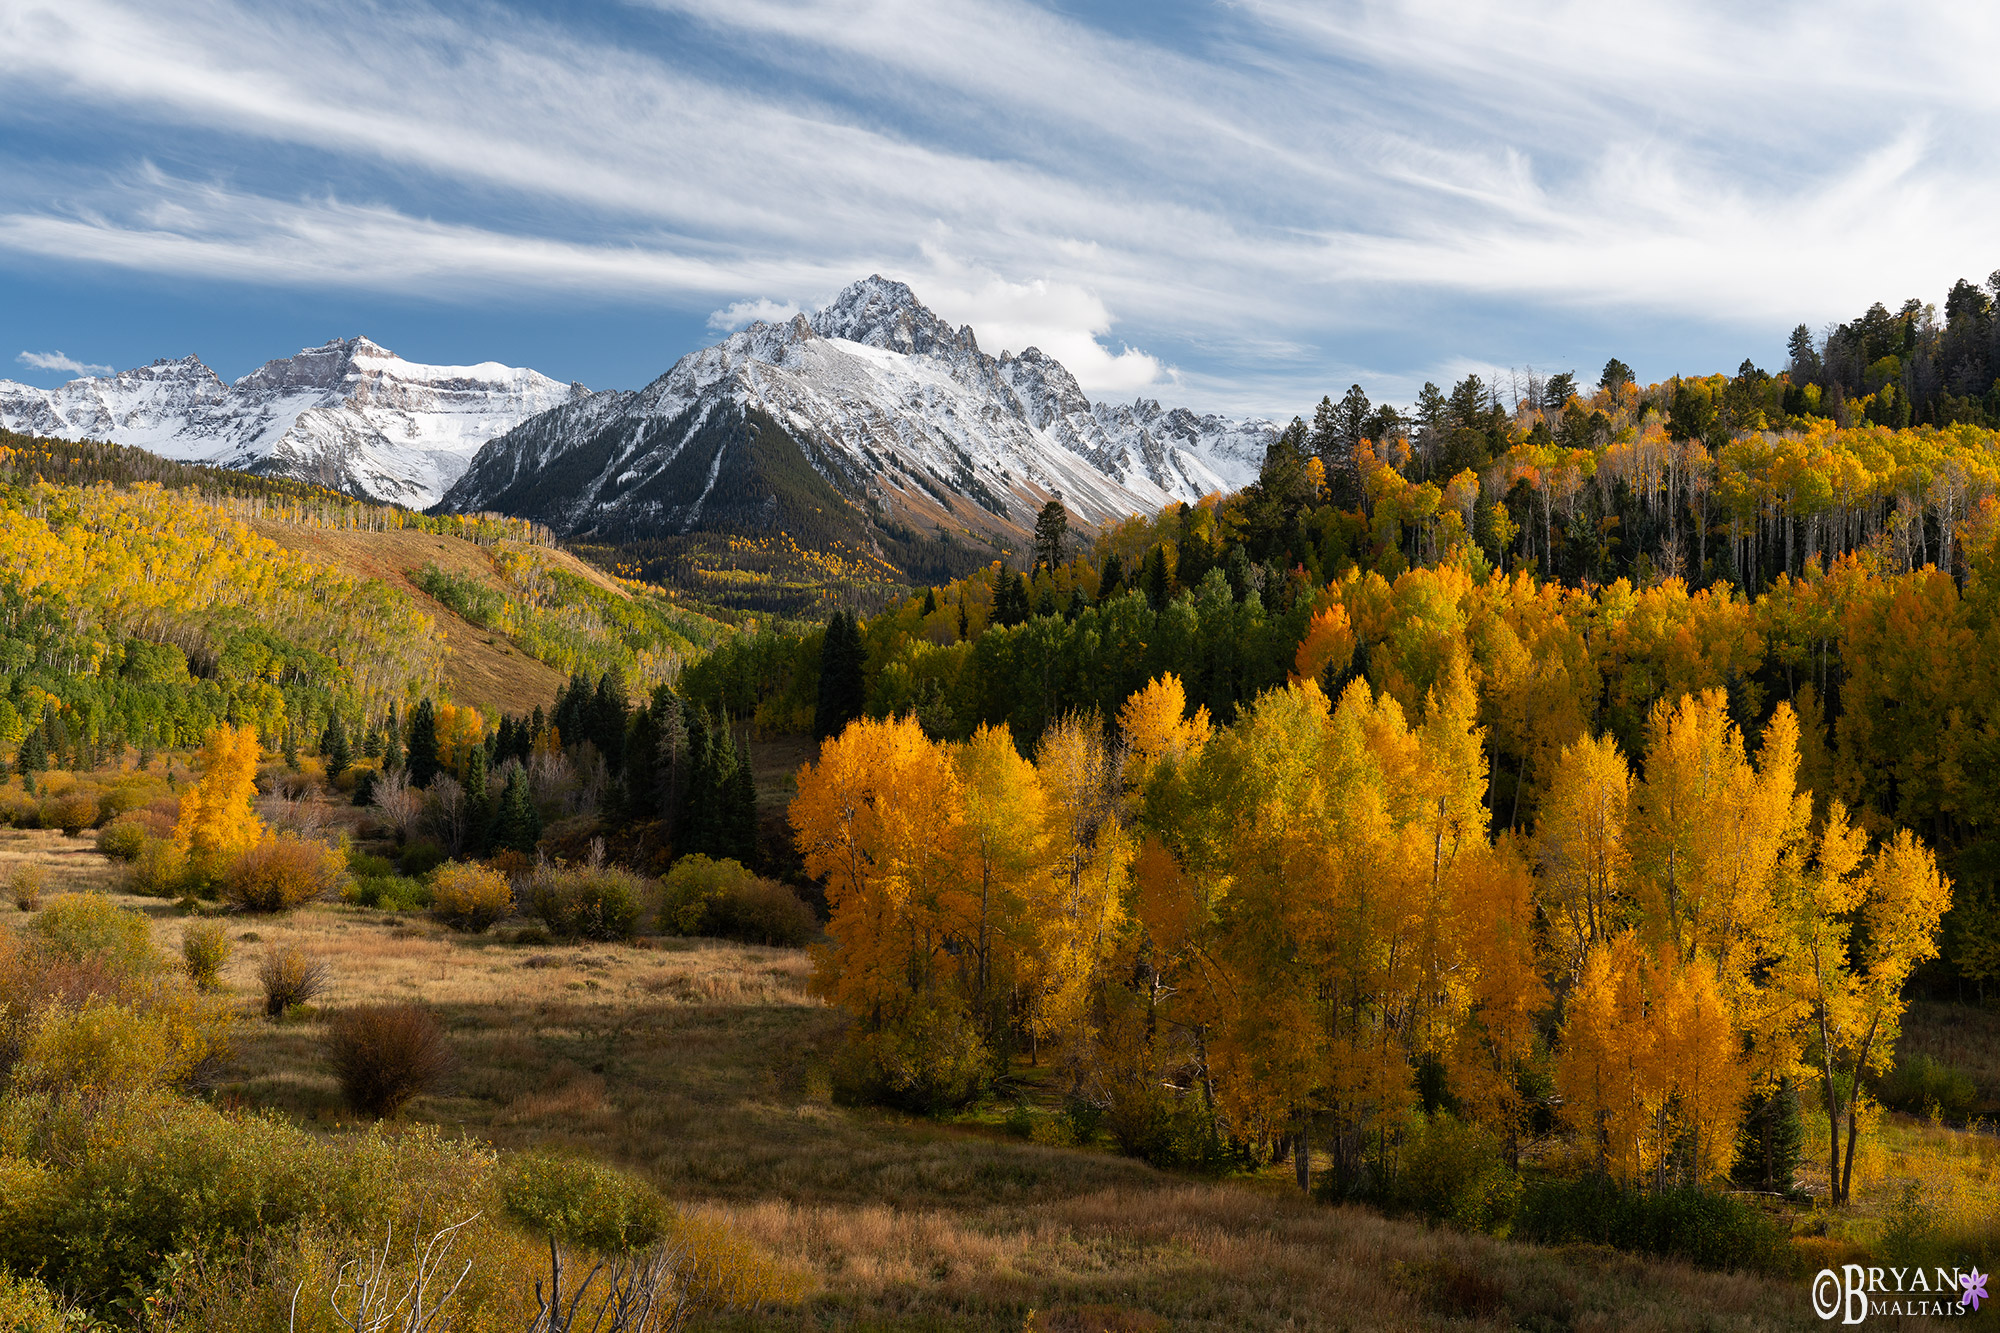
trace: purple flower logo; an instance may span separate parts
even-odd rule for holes
[[[1961,1276],[1960,1282],[1964,1289],[1959,1302],[1962,1307],[1969,1305],[1975,1313],[1979,1308],[1980,1301],[1988,1296],[1986,1283],[1988,1275],[1981,1273],[1974,1267],[1971,1271]]]

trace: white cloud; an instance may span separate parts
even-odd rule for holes
[[[109,375],[113,372],[113,366],[82,362],[60,351],[48,352],[21,351],[17,356],[17,361],[34,369],[46,372],[59,372],[81,377]]]
[[[1160,384],[1169,376],[1157,358],[1126,345],[1114,353],[1101,339],[1113,328],[1112,314],[1101,299],[1080,285],[1047,279],[1013,282],[989,270],[961,263],[937,246],[927,246],[928,270],[907,275],[913,287],[930,307],[953,324],[970,324],[988,353],[1021,352],[1032,346],[1060,361],[1089,393],[1119,395]]]
[[[1430,366],[1540,357],[1534,337],[1564,320],[1619,318],[1640,336],[1655,316],[1770,337],[1990,270],[2000,201],[2000,88],[1985,68],[2000,41],[2000,7],[1638,0],[1614,11],[1572,0],[1243,0],[1207,11],[1177,46],[1135,27],[1114,35],[1031,0],[641,0],[685,18],[697,56],[527,17],[382,4],[250,6],[242,0],[22,0],[0,7],[0,118],[49,114],[166,147],[181,174],[12,160],[0,147],[0,246],[20,254],[278,286],[331,285],[466,299],[520,289],[675,302],[723,329],[790,311],[870,271],[896,272],[993,350],[1039,345],[1105,395],[1169,384],[1284,415],[1357,377],[1385,388]],[[1448,312],[1414,333],[1412,307],[1455,300],[1516,308],[1521,346],[1474,346]],[[1375,353],[1366,334],[1389,326],[1406,335],[1393,359]],[[1176,370],[1131,345],[1175,348]]]
[[[707,318],[707,328],[718,333],[732,332],[756,322],[779,323],[789,320],[800,313],[800,306],[793,302],[779,302],[766,297],[736,301],[724,308],[713,312]]]

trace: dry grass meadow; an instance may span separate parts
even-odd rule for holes
[[[981,1123],[942,1123],[832,1105],[825,1066],[836,1019],[806,993],[806,954],[703,940],[655,939],[632,945],[553,945],[513,924],[479,937],[456,936],[422,918],[323,904],[282,917],[231,918],[227,984],[243,1002],[236,1056],[217,1098],[286,1115],[333,1135],[350,1125],[319,1053],[326,1013],[350,1003],[418,999],[444,1019],[460,1063],[448,1087],[405,1113],[507,1147],[554,1144],[584,1150],[643,1172],[693,1213],[729,1224],[811,1277],[804,1302],[720,1327],[797,1329],[1114,1331],[1456,1328],[1566,1330],[1782,1329],[1815,1326],[1805,1281],[1708,1272],[1587,1248],[1547,1250],[1297,1200],[1277,1177],[1211,1183],[1181,1177],[1103,1152],[1040,1146]],[[51,866],[51,891],[91,888],[149,915],[160,946],[176,950],[187,919],[170,904],[120,893],[117,872],[79,837],[0,829],[0,881],[24,857]],[[254,971],[266,950],[295,944],[331,963],[333,986],[311,1011],[277,1024],[262,1018]],[[0,930],[28,919],[8,906]]]

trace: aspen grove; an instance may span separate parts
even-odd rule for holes
[[[826,880],[831,917],[814,984],[854,1017],[852,1058],[880,1095],[920,1107],[961,1100],[1021,1051],[1053,1063],[1073,1100],[1096,1109],[1125,1149],[1187,1163],[1293,1153],[1305,1187],[1315,1147],[1330,1164],[1332,1192],[1361,1192],[1393,1169],[1398,1131],[1415,1108],[1449,1105],[1517,1150],[1533,1114],[1554,1114],[1577,1167],[1656,1187],[1709,1184],[1729,1173],[1747,1097],[1787,1079],[1813,1078],[1832,1126],[1831,1196],[1844,1198],[1853,1172],[1857,1077],[1889,1062],[1910,967],[1931,956],[1950,891],[1929,850],[1905,829],[1870,846],[1840,805],[1800,786],[1800,723],[1783,703],[1748,746],[1720,689],[1660,698],[1645,717],[1640,773],[1611,734],[1581,734],[1555,754],[1534,828],[1491,832],[1487,735],[1466,661],[1451,655],[1415,709],[1357,677],[1331,698],[1320,686],[1325,642],[1307,636],[1296,675],[1218,728],[1169,673],[1130,695],[1110,728],[1088,714],[1058,718],[1025,759],[1004,727],[980,727],[966,742],[933,741],[914,718],[856,719],[802,770],[791,816],[809,872]]]

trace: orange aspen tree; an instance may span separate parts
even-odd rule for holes
[[[256,845],[263,828],[252,807],[260,752],[258,734],[253,726],[232,727],[224,725],[212,731],[195,762],[202,775],[195,788],[183,794],[173,841],[203,873],[215,873],[223,859]]]
[[[830,914],[827,930],[831,943],[815,954],[814,991],[877,1026],[902,1016],[956,977],[959,943],[976,933],[977,909],[964,863],[964,785],[947,751],[927,738],[914,718],[858,721],[822,747],[819,761],[802,766],[790,815],[808,875],[825,878]]]
[[[1656,1118],[1666,1094],[1653,1051],[1656,1030],[1648,1021],[1644,950],[1634,933],[1627,931],[1588,949],[1578,979],[1568,997],[1554,1074],[1565,1120],[1590,1148],[1598,1169],[1627,1182],[1642,1179],[1655,1160]]]
[[[1660,1125],[1657,1171],[1658,1182],[1664,1184],[1672,1131],[1678,1131],[1689,1143],[1689,1183],[1700,1184],[1726,1175],[1734,1157],[1736,1130],[1750,1083],[1735,1017],[1721,992],[1712,960],[1698,954],[1692,961],[1663,957],[1655,961],[1655,1002],[1647,1020],[1652,1030],[1652,1054],[1660,1068],[1660,1082],[1670,1090],[1670,1097],[1656,1112]]]

